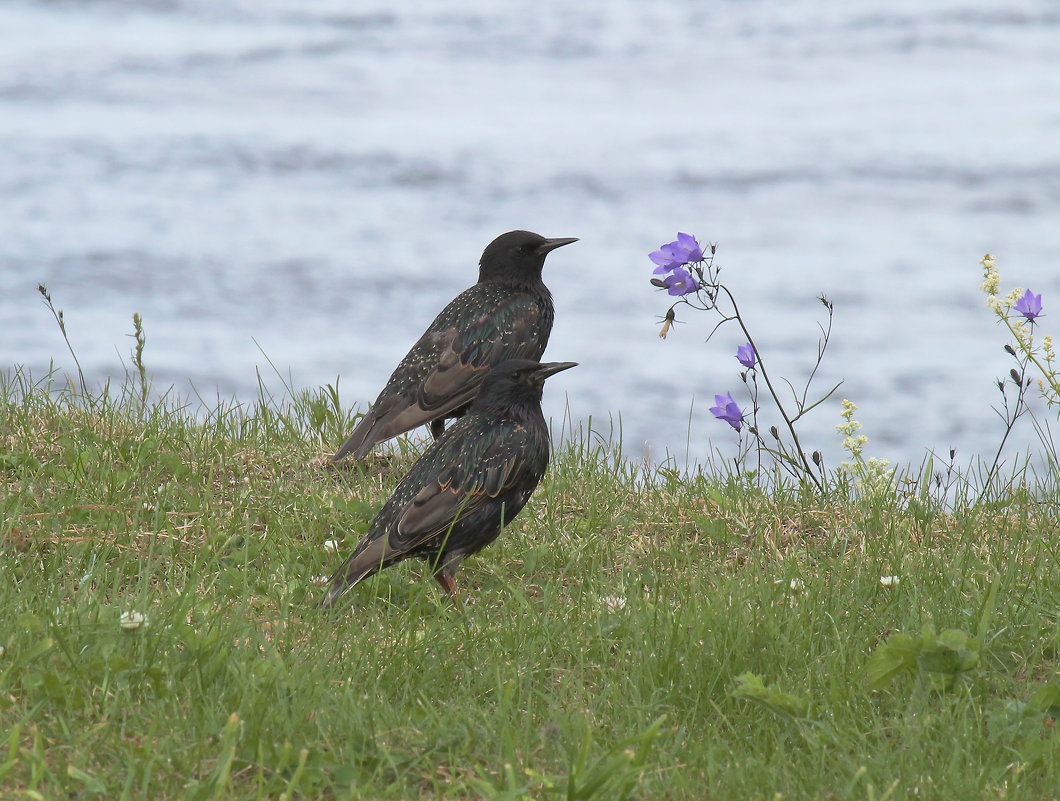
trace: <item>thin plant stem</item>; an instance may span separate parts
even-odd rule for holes
[[[816,476],[803,449],[793,422],[780,402],[776,391],[765,367],[763,358],[750,332],[744,322],[735,299],[729,289],[723,285],[719,285],[720,289],[724,291],[732,306],[735,318],[743,333],[757,355],[758,361],[758,368],[771,395],[777,403],[778,410],[791,436],[799,458],[806,473],[820,491],[824,492],[824,486],[822,480]]]
[[[49,292],[44,284],[38,284],[38,292],[43,296],[44,302],[59,326],[61,332],[77,368],[80,386],[83,397],[88,398],[88,392],[84,374],[76,354],[69,339],[65,325],[64,315],[62,310],[55,307]]]

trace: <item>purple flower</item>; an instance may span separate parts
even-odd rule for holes
[[[743,345],[739,346],[736,355],[737,360],[746,368],[751,369],[755,367],[756,361],[756,355],[753,347],[750,342]]]
[[[670,275],[663,279],[663,283],[667,289],[669,294],[673,296],[683,296],[695,292],[699,289],[699,284],[685,268],[681,267],[676,267]]]
[[[677,240],[663,245],[656,251],[649,254],[649,258],[657,265],[653,274],[662,274],[688,263],[701,261],[703,257],[702,249],[694,237],[690,234],[679,232]]]
[[[683,257],[683,263],[688,263],[700,261],[703,259],[702,249],[694,236],[686,233],[679,232],[677,240],[670,244],[675,253],[680,253]]]
[[[711,413],[717,418],[726,422],[736,430],[740,430],[743,422],[744,416],[736,403],[731,396],[731,392],[724,395],[715,395],[716,406],[710,408]]]
[[[1042,309],[1041,295],[1035,295],[1028,289],[1022,297],[1015,303],[1013,308],[1025,317],[1029,322],[1034,322],[1041,313]]]
[[[669,248],[669,245],[663,245],[660,249],[649,254],[649,257],[657,266],[652,273],[657,275],[668,272],[678,266],[680,266],[680,262],[674,262],[674,255]]]

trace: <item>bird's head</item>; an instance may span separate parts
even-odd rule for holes
[[[528,231],[516,230],[500,235],[487,246],[480,260],[479,281],[500,280],[535,281],[540,279],[545,258],[550,251],[579,240],[575,238],[555,238],[549,239]]]
[[[574,362],[560,362],[540,363],[532,360],[514,359],[503,362],[492,369],[484,378],[473,406],[499,410],[504,410],[527,405],[536,406],[540,404],[545,380],[556,373],[578,365]]]

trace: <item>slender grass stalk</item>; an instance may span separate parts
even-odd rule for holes
[[[83,371],[78,358],[67,333],[63,311],[55,307],[49,292],[44,284],[38,284],[38,291],[42,296],[45,305],[55,320],[59,328],[77,369],[78,377],[82,396],[87,398],[89,394]]]

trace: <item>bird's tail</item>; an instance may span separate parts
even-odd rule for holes
[[[331,577],[324,595],[317,602],[317,608],[332,608],[343,594],[358,583],[374,574],[387,565],[386,556],[385,537],[367,543],[365,549],[356,551]]]
[[[346,441],[332,457],[332,462],[338,462],[351,453],[357,451],[355,458],[359,460],[363,458],[375,443],[369,439],[376,421],[376,417],[371,410],[362,417]]]

